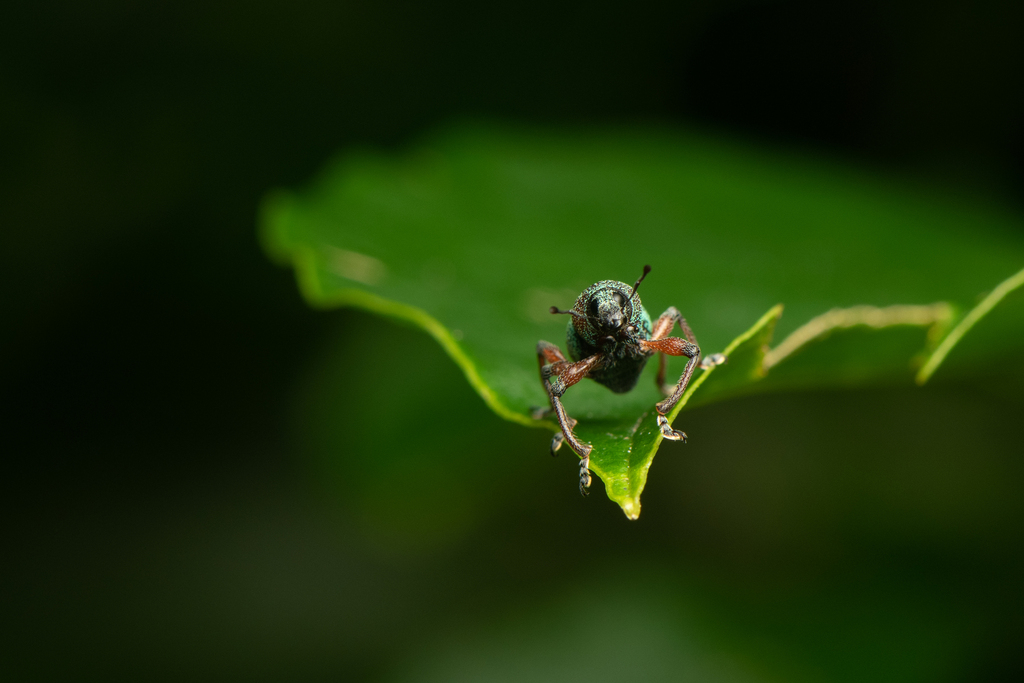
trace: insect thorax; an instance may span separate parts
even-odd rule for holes
[[[591,370],[588,376],[617,393],[627,392],[634,387],[649,356],[642,351],[637,343],[639,339],[649,340],[652,332],[650,317],[630,285],[619,281],[605,280],[594,284],[582,293],[574,305],[574,310],[584,316],[593,317],[595,307],[617,296],[616,301],[622,303],[621,307],[625,317],[623,329],[630,325],[634,331],[627,337],[618,336],[615,342],[605,341],[609,333],[597,329],[588,318],[572,317],[567,326],[567,345],[570,356],[577,361],[600,352],[605,357],[601,365]]]
[[[615,297],[620,301],[626,317],[625,323],[636,328],[638,336],[649,340],[651,332],[651,321],[639,298],[630,285],[620,281],[604,280],[593,284],[581,293],[574,304],[573,310],[584,317],[573,316],[569,323],[583,341],[592,346],[596,346],[600,337],[606,334],[597,330],[587,317],[595,315],[597,307]]]

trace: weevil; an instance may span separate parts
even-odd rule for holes
[[[706,368],[726,361],[724,355],[715,354],[701,363],[701,351],[687,322],[675,307],[669,307],[653,324],[636,291],[652,268],[645,264],[642,274],[632,287],[621,281],[605,280],[593,284],[580,294],[571,310],[561,310],[552,305],[550,313],[571,315],[567,327],[567,345],[571,362],[557,345],[541,340],[536,344],[542,384],[549,398],[551,409],[538,412],[537,417],[554,412],[561,431],[555,434],[550,445],[554,456],[565,441],[581,457],[580,474],[580,493],[587,496],[591,480],[588,460],[593,446],[581,442],[572,431],[578,421],[567,415],[560,399],[566,390],[584,378],[591,378],[616,393],[626,393],[634,388],[649,358],[657,352],[660,360],[655,382],[665,397],[655,405],[657,423],[663,438],[685,442],[687,437],[684,432],[673,429],[666,416],[675,406],[685,391],[694,371],[699,364]],[[687,364],[676,385],[665,384],[666,355],[687,357]],[[678,322],[686,339],[669,336]]]

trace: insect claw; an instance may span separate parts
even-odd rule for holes
[[[719,353],[715,353],[702,359],[700,365],[701,369],[707,369],[721,365],[727,361],[727,357],[723,354]]]
[[[667,418],[660,413],[657,417],[657,423],[662,434],[665,439],[686,442],[687,438],[686,434],[682,431],[674,430],[669,423]]]
[[[553,436],[550,447],[551,456],[555,457],[557,456],[557,452],[561,447],[564,442],[564,436],[560,431]]]
[[[589,459],[585,457],[581,460],[580,475],[580,493],[585,497],[589,494],[589,490],[592,480],[589,469]]]

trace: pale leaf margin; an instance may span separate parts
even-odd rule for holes
[[[476,366],[449,330],[438,320],[421,309],[384,298],[359,288],[347,288],[327,293],[322,286],[317,271],[315,250],[308,247],[297,247],[287,256],[295,268],[297,281],[302,295],[311,306],[323,309],[351,307],[410,323],[420,328],[436,340],[462,371],[473,389],[479,394],[489,408],[501,418],[526,426],[559,429],[554,422],[538,420],[509,408],[482,378]]]
[[[959,342],[964,335],[1010,293],[1024,285],[1024,268],[998,285],[973,308],[949,333],[940,343],[917,373],[915,380],[920,385],[924,385],[943,362],[948,354]]]

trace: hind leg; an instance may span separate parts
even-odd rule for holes
[[[695,336],[685,319],[675,307],[669,307],[657,320],[653,326],[652,333],[652,342],[669,337],[677,321],[687,341],[695,346],[699,346]],[[656,383],[659,389],[666,397],[672,395],[676,385],[666,384],[666,353],[659,353],[659,365],[656,377]]]

